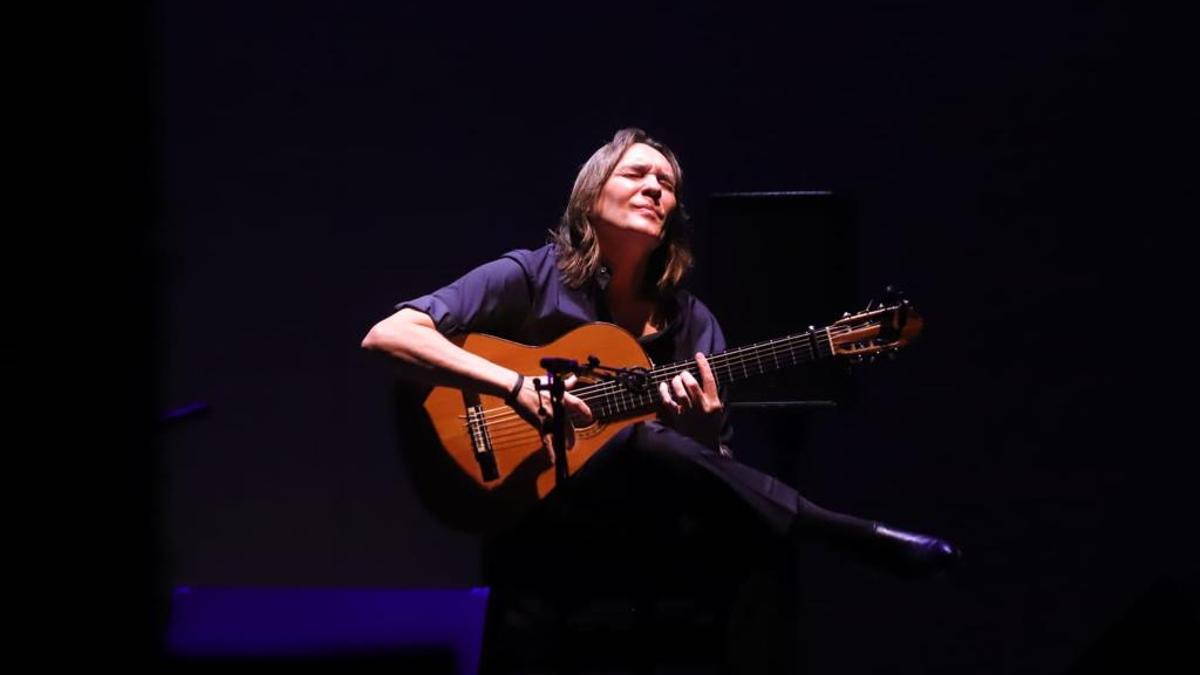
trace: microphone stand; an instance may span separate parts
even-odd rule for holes
[[[648,371],[644,367],[627,368],[603,366],[595,355],[589,355],[587,362],[583,364],[571,359],[552,357],[541,358],[540,365],[548,371],[545,384],[538,377],[533,380],[535,391],[549,391],[551,400],[552,416],[549,422],[544,421],[544,411],[542,433],[551,433],[555,470],[556,487],[563,485],[569,476],[569,468],[567,456],[567,434],[566,424],[570,423],[566,414],[564,402],[566,374],[584,375],[598,372],[607,377],[614,379],[630,391],[641,392],[649,386],[650,379]]]
[[[551,433],[556,486],[562,486],[570,475],[567,456],[567,431],[566,426],[568,422],[564,404],[565,384],[563,374],[571,370],[561,370],[549,367],[545,384],[538,377],[533,380],[535,391],[549,391],[551,400],[551,418],[548,422],[543,418],[542,433]],[[548,365],[544,359],[542,366]]]

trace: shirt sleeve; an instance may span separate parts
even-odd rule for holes
[[[695,351],[699,351],[707,355],[717,354],[726,351],[727,347],[726,340],[718,321],[711,311],[698,300],[693,298],[693,316],[697,329],[695,341]],[[729,407],[725,405],[722,411],[722,422],[719,437],[719,450],[722,455],[729,456],[733,455],[730,443],[733,437],[733,428],[731,423]],[[728,386],[724,383],[718,382],[718,392],[723,404],[728,398]]]
[[[530,311],[532,305],[531,290],[525,269],[516,252],[475,268],[448,285],[431,293],[395,304],[395,310],[411,308],[425,313],[430,316],[439,332],[448,337],[466,333],[478,332],[501,336],[511,334]]]

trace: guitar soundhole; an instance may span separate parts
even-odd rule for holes
[[[580,426],[573,423],[575,431],[576,438],[591,438],[600,434],[607,426],[603,422],[593,421],[592,423],[586,426]]]

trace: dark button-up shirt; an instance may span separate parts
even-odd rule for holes
[[[410,308],[429,314],[439,332],[448,337],[466,333],[484,333],[529,345],[545,345],[580,325],[600,321],[613,322],[603,292],[609,280],[607,270],[601,268],[592,280],[575,289],[566,285],[557,266],[554,245],[548,244],[536,250],[515,250],[472,270],[448,285],[429,294],[396,304],[395,309]],[[667,325],[659,332],[637,338],[639,343],[653,362],[659,365],[693,359],[696,352],[714,354],[726,350],[725,338],[716,319],[704,304],[686,291],[678,289],[668,301]],[[720,440],[725,449],[733,433],[726,414]]]

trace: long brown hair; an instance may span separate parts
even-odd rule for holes
[[[565,210],[556,229],[550,231],[550,239],[556,246],[557,264],[567,285],[577,289],[592,277],[601,263],[599,244],[589,216],[603,187],[621,158],[633,144],[642,143],[660,152],[669,162],[675,175],[675,191],[678,196],[682,183],[682,172],[675,155],[670,149],[638,128],[625,128],[616,132],[610,142],[596,150],[583,166],[577,176]],[[641,290],[648,297],[665,295],[676,287],[694,260],[688,239],[687,214],[680,200],[677,204],[665,223],[664,242],[650,255],[646,275],[646,286]]]

